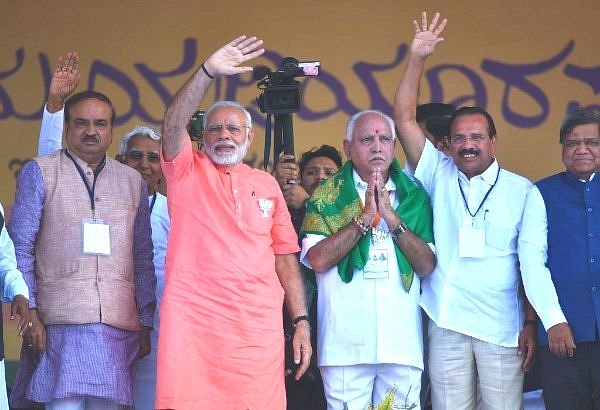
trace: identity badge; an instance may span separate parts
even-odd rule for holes
[[[366,279],[383,279],[389,277],[388,254],[388,250],[385,248],[381,248],[371,247],[369,250],[369,258],[363,270],[363,277]]]
[[[472,227],[462,226],[459,231],[459,257],[476,258],[485,258],[485,229],[474,228]]]
[[[101,255],[110,255],[110,238],[109,225],[98,219],[83,219],[82,225],[83,254]]]

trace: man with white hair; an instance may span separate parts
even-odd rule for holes
[[[163,169],[169,190],[168,203],[171,222],[166,268],[166,284],[160,313],[161,325],[159,337],[157,395],[155,409],[203,408],[210,409],[284,409],[286,405],[284,383],[284,346],[281,309],[284,298],[291,317],[295,318],[294,357],[298,368],[294,377],[300,378],[308,367],[312,353],[304,287],[295,253],[299,250],[297,239],[286,204],[276,180],[266,172],[251,168],[242,162],[254,137],[250,115],[241,105],[233,102],[217,102],[205,114],[204,151],[194,151],[186,129],[189,120],[215,77],[250,71],[251,67],[237,67],[242,63],[263,53],[262,40],[241,36],[213,53],[180,89],[166,111],[163,132]]]
[[[317,302],[317,356],[329,409],[362,409],[386,401],[397,406],[420,409],[419,396],[423,366],[421,315],[419,307],[420,275],[431,274],[437,259],[428,243],[433,242],[432,211],[428,196],[424,190],[404,174],[394,154],[397,142],[393,120],[379,111],[365,109],[350,118],[343,146],[348,160],[339,171],[316,188],[306,206],[306,214],[300,234],[303,238],[301,261],[316,273],[319,296]]]

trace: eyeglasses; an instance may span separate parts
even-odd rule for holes
[[[160,156],[159,152],[155,151],[150,151],[145,153],[137,149],[133,149],[126,153],[126,157],[127,157],[134,161],[138,162],[142,160],[145,156],[148,162],[155,163],[160,162]]]
[[[241,135],[244,128],[251,128],[245,125],[231,124],[221,125],[223,124],[214,124],[206,126],[205,133],[212,135],[216,135],[220,134],[224,127],[230,135],[238,136]]]
[[[464,143],[468,139],[477,144],[478,143],[482,142],[487,136],[488,135],[480,134],[471,134],[468,136],[460,134],[458,134],[451,137],[450,140],[453,145],[460,145]]]

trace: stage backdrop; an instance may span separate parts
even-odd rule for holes
[[[449,21],[442,44],[428,62],[421,87],[420,102],[446,102],[461,105],[480,105],[494,116],[499,134],[496,154],[502,166],[534,180],[563,169],[557,134],[563,114],[580,106],[600,105],[600,55],[598,51],[600,3],[596,0],[563,1],[559,0],[415,1],[306,0],[293,2],[272,0],[203,2],[189,0],[167,1],[122,1],[88,0],[77,2],[28,1],[4,0],[0,12],[0,182],[0,199],[8,209],[13,201],[16,174],[23,163],[36,154],[40,119],[48,84],[56,57],[76,50],[81,56],[81,80],[79,90],[94,89],[111,96],[118,112],[111,155],[116,153],[118,138],[138,123],[160,127],[165,107],[180,86],[212,51],[242,33],[262,37],[267,53],[251,65],[266,65],[275,71],[283,57],[290,56],[302,61],[320,60],[323,74],[314,78],[301,78],[302,109],[293,116],[296,153],[327,142],[340,148],[348,117],[359,110],[373,108],[389,113],[396,86],[413,33],[411,21],[424,9],[431,12],[439,9]],[[260,92],[250,74],[216,80],[201,107],[220,99],[236,100],[250,108],[258,134],[248,158],[256,167],[263,163],[264,118],[255,101]],[[8,360],[17,358],[18,346],[12,326],[6,332]]]

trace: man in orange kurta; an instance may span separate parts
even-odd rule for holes
[[[284,297],[291,316],[298,320],[294,337],[295,359],[299,366],[295,378],[301,377],[308,365],[312,354],[303,285],[295,253],[299,250],[291,219],[277,182],[268,173],[248,167],[242,161],[254,136],[249,113],[235,102],[218,102],[208,109],[205,118],[204,151],[194,151],[186,130],[187,123],[214,77],[248,71],[250,67],[236,67],[241,63],[262,54],[261,41],[243,36],[216,51],[180,90],[166,111],[163,135],[163,170],[168,184],[168,201],[171,224],[166,265],[166,281],[160,315],[156,409],[285,409],[283,338],[281,308]]]

